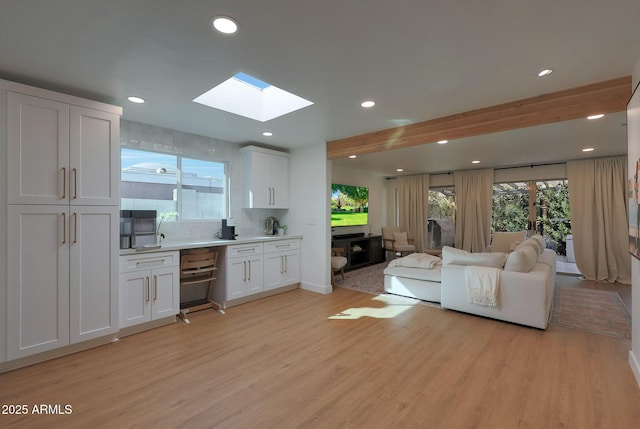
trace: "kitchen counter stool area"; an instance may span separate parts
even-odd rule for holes
[[[236,240],[219,240],[163,244],[160,248],[139,250],[123,249],[120,254],[120,337],[175,322],[177,314],[188,323],[187,313],[210,308],[224,314],[224,309],[233,306],[297,288],[300,283],[300,236],[276,237]],[[185,256],[192,255],[216,255],[212,263],[205,267],[202,263],[208,260],[204,257],[192,267],[184,266]],[[190,303],[200,302],[192,308]]]

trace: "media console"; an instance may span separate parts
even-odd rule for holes
[[[384,261],[384,252],[382,246],[382,237],[379,235],[373,235],[365,236],[363,232],[355,234],[335,235],[332,239],[332,248],[340,248],[344,249],[343,254],[347,259],[347,263],[344,268],[345,271],[370,265],[382,262]]]

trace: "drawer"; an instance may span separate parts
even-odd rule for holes
[[[137,255],[133,254],[133,255],[120,256],[120,272],[122,273],[148,269],[152,269],[162,267],[179,266],[179,251],[172,251],[170,252],[156,252]]]
[[[263,252],[263,243],[248,243],[246,244],[231,245],[227,246],[227,258],[238,257],[253,255],[262,254]]]
[[[271,253],[275,252],[286,251],[300,248],[300,239],[289,239],[287,240],[280,240],[264,243],[264,253]]]

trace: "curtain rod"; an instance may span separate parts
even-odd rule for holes
[[[523,168],[528,168],[526,167],[532,168],[540,166],[561,165],[566,165],[566,160],[561,162],[540,163],[536,164],[528,164],[516,166],[503,167],[493,168],[494,171],[501,170]],[[408,177],[422,175],[426,174],[433,175],[443,175],[445,174],[450,175],[454,172],[449,171],[447,172],[423,173],[419,173],[404,175],[400,177]],[[388,176],[384,179],[389,180],[397,179],[400,176]]]

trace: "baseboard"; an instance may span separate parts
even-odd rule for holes
[[[640,364],[637,358],[631,349],[629,352],[629,363],[631,368],[633,372],[637,383],[640,388]]]
[[[327,286],[318,285],[304,282],[300,284],[300,288],[306,290],[322,294],[328,294],[332,293],[333,289],[331,285],[325,285]]]

